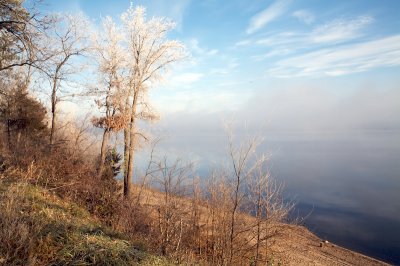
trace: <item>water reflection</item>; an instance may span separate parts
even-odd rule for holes
[[[272,150],[273,155],[271,161],[273,174],[287,184],[287,192],[289,196],[295,195],[299,203],[296,210],[301,215],[306,215],[311,211],[311,215],[305,220],[305,225],[319,236],[341,245],[368,255],[382,259],[392,263],[400,263],[400,135],[398,131],[365,131],[361,132],[320,136],[272,137],[265,143],[265,149]]]
[[[270,169],[273,176],[285,182],[287,196],[299,202],[296,210],[302,217],[313,211],[305,222],[306,226],[322,238],[367,255],[400,265],[400,130],[360,130],[333,132],[299,132],[293,133],[275,132],[266,130],[264,134],[265,140],[258,151],[271,154]],[[198,162],[198,174],[205,177],[214,166],[219,166],[226,155],[226,138],[220,125],[207,126],[188,123],[181,123],[189,126],[175,129],[160,148],[169,155],[190,159]]]

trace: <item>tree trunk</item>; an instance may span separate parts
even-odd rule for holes
[[[129,149],[127,165],[127,169],[126,174],[124,180],[124,196],[129,199],[130,193],[131,182],[133,175],[134,160],[135,150],[135,137],[136,137],[135,133],[135,129],[134,122],[132,122],[132,123],[129,136],[130,136],[129,145]]]
[[[257,234],[256,247],[255,264],[253,265],[257,266],[260,258],[260,251],[261,233],[261,221],[262,217],[261,208],[261,201],[262,193],[259,189],[257,197],[257,210],[256,214],[257,222]]]
[[[101,149],[100,160],[100,164],[98,169],[99,177],[103,173],[105,161],[107,150],[109,140],[110,136],[110,129],[106,128],[105,127],[103,134]]]
[[[7,138],[8,144],[8,148],[11,152],[12,147],[11,142],[11,130],[10,126],[11,127],[10,123],[11,117],[11,111],[10,100],[7,100],[7,111],[8,115],[7,120]]]
[[[129,140],[130,142],[129,134],[130,130],[126,125],[124,128],[124,156],[123,167],[124,185],[125,188],[125,177],[127,174],[128,165],[129,155]],[[129,103],[129,97],[127,97],[126,100],[124,110],[124,114],[130,114],[129,109],[130,104]],[[129,121],[131,120],[131,117],[128,117]]]
[[[138,96],[138,89],[136,89],[134,95],[132,102],[131,111],[131,122],[128,137],[129,135],[129,150],[127,164],[127,168],[126,173],[124,179],[124,194],[125,198],[129,198],[130,196],[131,184],[131,180],[133,176],[134,160],[135,151],[136,129],[136,123],[135,125],[136,119],[137,102]]]
[[[269,229],[268,227],[269,223],[269,200],[266,201],[265,214],[265,257],[268,263],[269,257],[268,259],[269,252],[268,247]],[[269,199],[269,195],[267,194],[266,198]]]
[[[126,176],[127,172],[129,156],[129,130],[128,128],[124,128],[124,153],[123,170],[123,175]]]
[[[231,222],[230,226],[229,239],[229,265],[232,265],[232,263],[234,252],[234,241],[235,225],[236,221],[235,218],[237,210],[239,203],[239,191],[241,182],[241,178],[239,174],[236,177],[236,183],[233,206],[231,214],[230,222]]]
[[[51,98],[51,120],[50,139],[50,150],[52,150],[54,142],[54,136],[56,120],[56,106],[57,102],[56,93],[57,79],[54,79],[53,84],[53,86]]]
[[[11,152],[12,147],[11,142],[11,134],[10,123],[10,119],[7,119],[7,136],[8,144],[8,148]]]

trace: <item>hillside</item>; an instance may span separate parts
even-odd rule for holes
[[[0,249],[0,265],[121,265],[172,265],[166,258],[148,253],[142,248],[146,243],[133,243],[127,240],[121,233],[114,231],[103,225],[86,211],[74,203],[62,199],[45,189],[25,182],[19,182],[2,179],[0,183],[0,231],[2,242]],[[279,225],[281,234],[271,241],[271,251],[276,259],[276,265],[389,265],[379,261],[329,243],[322,243],[320,239],[302,226],[292,225]],[[143,204],[154,211],[162,195],[159,191],[151,190],[146,190]],[[181,197],[180,201],[187,201]],[[207,211],[203,207],[201,211]],[[275,265],[273,261],[271,265]]]
[[[0,179],[0,265],[169,265],[166,259],[148,253],[140,248],[141,243],[134,244],[128,241],[119,233],[104,226],[86,211],[73,203],[59,198],[47,190],[24,182],[18,182]]]
[[[275,226],[280,233],[270,241],[270,252],[274,254],[275,260],[271,265],[319,265],[317,266],[346,265],[372,266],[379,265],[389,265],[389,264],[347,249],[341,247],[331,243],[326,243],[321,239],[304,227],[299,225],[279,224]],[[164,196],[162,193],[156,190],[146,190],[143,196],[142,204],[153,211],[155,215],[157,207]],[[179,206],[185,206],[190,209],[190,201],[184,198],[177,198],[184,203]],[[202,217],[206,217],[207,207],[201,206]],[[250,224],[254,218],[243,214]],[[205,219],[202,219],[202,226],[207,226]]]

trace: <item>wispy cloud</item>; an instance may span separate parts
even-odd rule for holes
[[[247,34],[252,34],[258,31],[272,21],[283,15],[289,6],[291,2],[291,0],[278,0],[275,2],[267,8],[262,11],[251,18],[250,21],[249,25],[247,29]]]
[[[162,0],[150,0],[152,1],[144,0],[134,1],[136,5],[142,5],[147,6],[150,15],[160,16],[164,16],[169,18],[173,20],[177,25],[177,29],[179,30],[182,28],[183,22],[185,15],[187,9],[191,3],[191,0],[168,1]]]
[[[368,25],[374,21],[373,17],[365,16],[359,16],[359,17],[344,19],[338,19],[331,21],[319,26],[315,26],[310,32],[301,32],[287,31],[271,34],[267,37],[254,41],[254,44],[267,47],[269,52],[252,56],[252,60],[259,61],[272,57],[286,56],[290,54],[301,54],[305,52],[310,52],[310,50],[315,50],[319,51],[325,47],[331,47],[333,43],[337,45],[341,43],[349,42],[350,41],[354,43],[356,40],[365,35],[368,29]],[[333,72],[339,74],[341,72]]]
[[[172,78],[171,83],[176,84],[181,86],[184,85],[189,85],[200,80],[203,76],[203,74],[201,73],[196,73],[192,72],[194,73],[183,73]]]
[[[173,4],[169,3],[170,6],[169,13],[168,15],[174,19],[178,26],[178,28],[182,27],[185,11],[190,4],[191,1],[189,0],[184,0],[182,1],[174,1]]]
[[[291,50],[289,49],[278,49],[267,53],[259,55],[254,56],[250,57],[255,61],[261,61],[266,59],[269,58],[277,56],[283,56],[287,55],[291,53]]]
[[[254,42],[255,44],[268,46],[274,48],[282,49],[282,46],[290,46],[294,49],[298,49],[306,46],[310,47],[315,44],[327,44],[334,43],[336,44],[342,42],[356,39],[364,35],[368,26],[375,20],[369,16],[359,16],[359,17],[347,19],[338,19],[331,21],[319,26],[314,27],[311,32],[300,32],[286,31],[271,35],[269,37],[260,39]]]
[[[315,17],[314,14],[307,10],[298,10],[294,12],[293,12],[292,16],[296,18],[302,22],[309,25],[310,24],[311,24],[315,21]]]
[[[314,29],[311,35],[312,40],[317,43],[328,42],[337,42],[356,38],[362,35],[362,30],[374,21],[373,17],[367,16],[361,16],[354,19],[338,19],[322,25]]]
[[[193,38],[186,42],[188,47],[192,53],[196,54],[200,56],[210,56],[215,55],[219,53],[219,50],[215,49],[209,49],[201,47],[198,40],[199,39]]]
[[[220,52],[216,49],[211,49],[213,50],[210,50],[206,53],[209,55],[215,55],[219,53]]]
[[[252,43],[251,42],[249,39],[245,39],[247,40],[243,40],[236,42],[234,46],[237,47],[246,46]]]
[[[400,66],[400,34],[388,37],[377,40],[360,43],[340,46],[334,49],[322,49],[301,55],[278,61],[267,73],[272,76],[279,77],[312,76],[338,76],[353,73],[366,71],[377,67]]]
[[[263,38],[256,41],[255,40],[255,44],[268,46],[272,46],[277,47],[281,45],[294,44],[292,43],[298,44],[305,41],[306,40],[305,38],[307,34],[291,32],[280,32],[280,33],[272,35],[271,36],[267,38]]]
[[[237,58],[225,58],[223,57],[220,59],[225,61],[223,66],[222,67],[212,68],[210,72],[211,75],[225,75],[232,74],[239,66],[239,64]]]

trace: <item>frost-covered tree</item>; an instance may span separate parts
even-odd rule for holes
[[[149,89],[158,81],[162,78],[164,73],[169,69],[171,65],[185,57],[185,48],[183,44],[175,40],[168,40],[167,33],[173,29],[175,25],[174,23],[165,18],[146,18],[146,11],[144,7],[135,7],[131,6],[121,17],[123,24],[123,31],[126,36],[127,53],[128,63],[127,67],[128,72],[126,83],[129,97],[126,98],[124,112],[127,116],[129,122],[124,131],[124,193],[125,197],[129,197],[131,179],[133,176],[133,171],[135,155],[135,148],[137,144],[137,136],[143,135],[138,131],[138,120],[151,120],[157,117],[151,107],[147,98]]]
[[[104,129],[103,133],[101,149],[99,171],[101,175],[104,165],[108,148],[108,144],[111,132],[117,132],[126,126],[126,117],[122,109],[123,103],[128,96],[123,85],[123,76],[126,64],[125,53],[122,46],[123,36],[120,28],[116,26],[111,17],[106,17],[103,21],[101,30],[94,38],[92,43],[94,55],[97,63],[98,78],[98,82],[94,92],[97,97],[96,103],[103,115],[92,120],[95,126]]]

